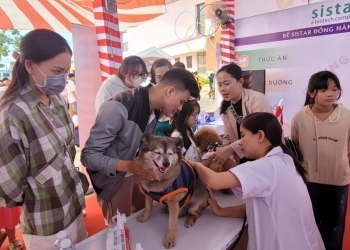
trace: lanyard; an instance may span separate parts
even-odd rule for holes
[[[38,103],[37,107],[38,109],[43,115],[50,124],[54,130],[54,131],[56,134],[64,144],[65,147],[67,152],[68,152],[70,158],[73,164],[73,160],[70,152],[68,148],[68,146],[64,138],[57,128],[48,117],[39,105]]]

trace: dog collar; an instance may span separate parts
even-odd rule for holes
[[[213,142],[209,144],[204,151],[204,153],[206,153],[210,150],[213,149],[215,151],[217,147],[222,147],[222,143],[220,142]]]

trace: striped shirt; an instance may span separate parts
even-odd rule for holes
[[[25,234],[44,236],[52,235],[68,227],[81,213],[85,203],[82,185],[68,153],[65,149],[64,144],[56,134],[50,124],[36,106],[39,105],[64,137],[70,149],[73,158],[75,154],[73,124],[67,113],[64,103],[56,96],[50,96],[50,105],[46,106],[41,103],[31,88],[28,86],[20,91],[20,95],[8,106],[0,109],[0,206],[12,207],[22,205],[22,212],[20,220],[20,231]]]

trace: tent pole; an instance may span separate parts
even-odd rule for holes
[[[225,0],[227,11],[228,9],[229,15],[232,19],[232,21],[230,21],[226,24],[226,28],[221,31],[221,65],[224,65],[229,64],[233,62],[238,63],[237,59],[237,55],[235,51],[234,44],[235,35],[234,24],[234,0]]]
[[[116,74],[119,68],[122,61],[122,45],[121,34],[119,30],[119,25],[117,8],[115,5],[115,9],[111,8],[111,3],[115,4],[115,1],[111,0],[92,0],[93,4],[93,10],[95,22],[95,26],[97,38],[97,43],[99,52],[99,56],[102,80],[105,80],[109,75]]]

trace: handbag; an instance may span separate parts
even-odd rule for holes
[[[289,149],[300,163],[304,160],[303,159],[301,152],[299,148],[293,140],[288,137],[284,137],[285,142],[285,146]]]
[[[40,111],[53,128],[56,134],[64,144],[65,148],[68,153],[70,158],[73,165],[74,167],[74,161],[72,157],[67,144],[64,138],[61,133],[60,133],[56,127],[41,108],[38,104],[37,106],[38,110]],[[75,168],[77,172],[83,187],[84,194],[87,194],[90,185],[88,180],[85,174],[76,168]]]

